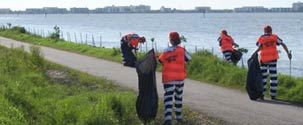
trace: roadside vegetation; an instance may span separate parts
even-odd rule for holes
[[[192,79],[213,84],[243,91],[245,91],[246,77],[247,73],[247,69],[235,66],[227,63],[207,51],[199,51],[192,54],[193,60],[189,64],[187,68],[188,76],[191,80]],[[50,38],[46,38],[28,33],[22,33],[17,30],[13,28],[11,29],[0,29],[0,35],[6,37],[34,44],[47,46],[59,49],[67,50],[73,52],[91,56],[105,59],[117,62],[121,62],[120,49],[114,48],[99,48],[81,44],[67,42],[63,40],[56,41]],[[303,77],[292,77],[285,75],[279,74],[279,81],[278,94],[277,98],[282,100],[294,102],[303,103]],[[145,54],[143,53],[139,53],[139,58]]]
[[[73,70],[67,68],[59,65],[48,62],[44,59],[37,47],[32,47],[30,53],[26,53],[22,48],[14,49],[10,49],[0,46],[0,124],[7,124],[11,125],[20,124],[24,125],[28,124],[32,125],[65,124],[93,124],[97,125],[101,124],[108,125],[137,125],[142,124],[136,114],[135,104],[136,100],[136,92],[123,88],[122,88],[110,81]],[[188,124],[219,124],[221,121],[210,118],[206,116],[200,115],[185,108],[184,116]],[[150,124],[163,124],[163,103],[160,103],[156,120],[151,122]]]

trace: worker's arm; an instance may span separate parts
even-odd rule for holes
[[[262,48],[262,44],[259,42],[256,43],[256,44],[258,48],[253,54],[254,55],[258,53],[261,49]]]
[[[257,50],[253,53],[253,55],[258,53],[261,49],[261,46],[259,46]]]
[[[235,48],[239,47],[239,45],[233,41],[233,45]]]
[[[219,42],[219,46],[221,46],[221,39],[222,41],[221,37],[218,37],[217,41]]]
[[[290,61],[292,58],[292,56],[288,49],[286,45],[282,42],[281,44],[284,49],[286,52]]]

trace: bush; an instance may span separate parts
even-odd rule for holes
[[[60,28],[58,26],[54,26],[53,30],[54,28],[54,31],[49,37],[57,42],[58,41],[60,40]]]
[[[13,26],[11,30],[15,31],[19,33],[26,33],[26,29],[23,27],[18,26],[14,26],[14,28]]]
[[[121,50],[119,49],[113,48],[113,50],[111,54],[111,56],[116,56],[121,54]]]
[[[39,68],[43,68],[44,64],[44,62],[45,62],[42,54],[40,48],[35,46],[31,46],[30,49],[30,55],[31,61],[34,65],[35,67],[41,69]]]

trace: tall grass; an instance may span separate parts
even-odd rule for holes
[[[214,84],[219,85],[230,88],[237,89],[244,91],[245,89],[246,79],[247,73],[247,69],[235,66],[232,64],[227,63],[207,51],[200,51],[193,54],[193,60],[189,63],[187,71],[189,78]],[[292,77],[282,74],[278,74],[278,81],[279,81],[277,98],[282,100],[294,102],[303,103],[303,77]],[[267,97],[269,92],[267,90]]]
[[[101,124],[108,125],[137,125],[142,124],[136,114],[135,104],[136,100],[136,93],[127,89],[119,87],[112,82],[96,77],[60,66],[46,61],[41,54],[39,48],[33,47],[28,55],[22,48],[14,49],[8,49],[0,46],[0,124],[9,124],[13,125],[18,124],[26,125],[28,124],[32,125],[65,124],[77,124],[81,125],[86,124],[92,124],[97,125]],[[185,108],[185,117],[188,121],[189,124],[194,124],[199,121],[200,115]],[[159,108],[158,114],[156,120],[151,122],[151,124],[163,124],[163,108]],[[207,119],[205,122],[213,123],[213,121]],[[61,73],[58,78],[54,76]],[[52,76],[50,72],[53,72]]]
[[[222,86],[226,87],[240,90],[244,91],[245,87],[247,71],[246,69],[229,64],[223,61],[209,52],[205,51],[200,51],[192,54],[193,58],[189,64],[187,69],[188,77],[192,79]],[[86,45],[67,42],[63,40],[57,42],[51,39],[38,36],[27,33],[20,33],[19,30],[14,30],[0,29],[0,35],[18,40],[27,42],[56,48],[70,51],[96,57],[102,58],[113,61],[121,62],[120,49],[98,48]],[[291,101],[303,103],[303,86],[303,77],[296,78],[285,75],[279,74],[279,79],[278,94],[277,98],[282,99],[287,101]],[[139,57],[143,57],[144,53],[139,53]],[[160,71],[161,67],[157,67],[158,71]]]
[[[50,47],[64,50],[78,53],[86,55],[90,55],[96,57],[118,62],[121,62],[120,48],[102,48],[94,47],[89,45],[76,43],[70,42],[65,41],[61,39],[59,40],[53,39],[49,37],[45,38],[44,37],[28,33],[28,32],[23,33],[20,29],[24,29],[21,27],[14,27],[10,29],[6,29],[0,28],[0,35],[5,37],[12,38],[16,40],[22,41],[30,43],[37,45],[41,45]]]
[[[192,60],[189,64],[187,68],[187,71],[189,78],[197,80],[211,83],[237,89],[243,89],[244,84],[245,85],[247,69],[237,67],[222,60],[207,51],[199,51],[196,53],[192,54]]]
[[[0,46],[0,84],[0,110],[0,124],[85,124],[91,123],[92,124],[129,124],[127,123],[138,124],[142,123],[136,118],[135,101],[136,96],[134,92],[120,88],[113,84],[112,82],[97,78],[81,73],[63,68],[54,64],[47,63],[43,58],[37,48],[32,48],[30,54],[26,54],[22,49],[17,49],[9,50]],[[68,84],[63,82],[54,82],[46,72],[51,69],[62,70],[69,75],[64,79],[70,79]],[[97,86],[93,88],[93,90],[91,86]]]

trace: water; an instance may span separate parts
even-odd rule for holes
[[[102,45],[106,47],[119,47],[120,36],[127,33],[137,33],[144,36],[149,40],[147,44],[148,48],[151,48],[150,38],[154,38],[157,43],[157,49],[160,50],[168,46],[168,34],[172,31],[176,31],[187,38],[188,43],[182,43],[188,50],[195,51],[195,48],[212,50],[220,57],[222,57],[218,44],[217,39],[222,28],[226,29],[229,33],[240,46],[248,49],[249,53],[244,55],[244,63],[248,59],[255,49],[257,48],[255,44],[257,39],[263,32],[263,28],[266,24],[273,26],[273,33],[277,34],[292,51],[293,56],[292,65],[292,74],[298,76],[303,76],[302,60],[303,56],[303,13],[210,13],[205,15],[197,13],[191,13],[187,14],[95,14],[78,14],[46,15],[0,15],[0,25],[5,25],[9,22],[15,25],[20,25],[32,30],[39,31],[40,34],[45,33],[52,32],[55,25],[58,25],[63,32],[64,39],[67,39],[67,32],[69,33],[72,41],[81,42],[80,32],[82,36],[82,42],[88,41],[91,44],[93,34],[97,46],[100,45],[100,38],[102,41]],[[278,63],[278,71],[285,74],[289,74],[289,61],[283,47],[277,47],[281,51]],[[144,44],[141,48],[145,50],[146,46]]]

